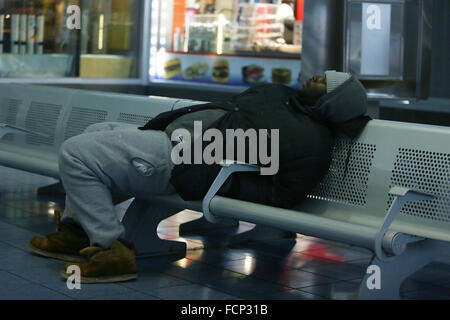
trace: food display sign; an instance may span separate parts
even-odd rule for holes
[[[299,88],[300,84],[298,81],[301,70],[301,58],[263,57],[227,55],[214,55],[186,53],[160,52],[158,55],[158,67],[152,80],[167,81],[176,81],[237,86],[251,86],[264,83],[277,83],[289,86],[295,88]]]

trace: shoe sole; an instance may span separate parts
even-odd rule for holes
[[[136,279],[138,278],[138,274],[128,274],[124,275],[115,276],[101,277],[92,277],[94,278],[86,277],[81,277],[80,282],[83,284],[90,284],[109,283],[113,283],[124,282]],[[64,270],[62,271],[61,272],[61,276],[66,279],[70,279],[68,278],[74,275],[72,274],[67,274]]]
[[[67,254],[55,253],[43,250],[36,247],[31,244],[28,245],[29,249],[33,252],[41,256],[42,256],[59,260],[66,262],[72,262],[77,263],[86,262],[87,258],[80,256]]]

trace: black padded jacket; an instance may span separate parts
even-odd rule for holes
[[[236,199],[285,208],[291,208],[303,201],[325,176],[330,166],[336,130],[354,138],[363,130],[370,118],[364,116],[367,110],[367,97],[364,87],[356,78],[352,77],[337,89],[322,98],[313,107],[302,104],[297,91],[286,86],[273,84],[267,84],[256,86],[234,97],[231,101],[204,104],[164,113],[152,120],[140,130],[165,130],[168,124],[185,114],[202,110],[220,108],[228,112],[210,127],[220,130],[224,136],[227,129],[256,129],[279,130],[280,162],[279,172],[273,176],[262,176],[256,173],[236,174],[231,180],[226,191],[221,194]],[[173,169],[171,182],[182,198],[187,201],[202,200],[222,168],[218,165],[208,165],[182,164]]]

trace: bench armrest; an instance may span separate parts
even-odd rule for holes
[[[220,165],[225,168],[228,167],[234,167],[235,170],[239,168],[248,168],[249,170],[245,169],[245,171],[253,171],[252,168],[254,169],[255,172],[261,170],[261,167],[254,165],[249,164],[242,162],[231,160],[225,160],[221,162]]]
[[[0,139],[2,139],[5,135],[10,133],[19,134],[29,134],[36,135],[47,138],[50,136],[44,134],[31,131],[27,129],[14,126],[7,124],[0,123]]]
[[[221,163],[222,169],[209,190],[203,201],[203,213],[206,220],[212,223],[218,223],[220,220],[211,213],[209,209],[212,200],[223,186],[231,175],[238,172],[260,172],[261,168],[257,166],[238,162],[234,161],[230,161],[226,160]]]
[[[395,196],[394,200],[376,237],[375,244],[375,252],[378,258],[382,261],[388,261],[390,258],[385,255],[382,249],[382,242],[386,233],[387,233],[390,227],[406,203],[412,201],[425,201],[432,200],[436,198],[436,196],[408,188],[396,186],[390,190],[389,194]],[[411,236],[411,242],[417,241],[419,238]]]
[[[421,201],[432,200],[436,198],[436,196],[423,192],[403,187],[400,187],[396,186],[391,189],[389,193],[391,195],[393,195],[397,197],[402,197],[406,202],[411,201]]]

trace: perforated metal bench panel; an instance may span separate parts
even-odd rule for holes
[[[29,148],[39,150],[45,153],[56,153],[59,147],[60,141],[59,133],[62,126],[62,119],[72,97],[76,90],[64,89],[56,89],[48,87],[18,85],[0,85],[0,107],[5,114],[6,123],[15,125],[37,133],[47,135],[47,137],[31,134],[24,135],[10,134],[6,142],[10,142],[17,146],[26,146]]]
[[[86,128],[95,123],[108,122],[121,122],[141,126],[145,125],[149,120],[162,113],[182,106],[179,99],[156,97],[148,97],[132,95],[114,94],[99,92],[79,91],[72,96],[68,112],[68,117],[64,122],[64,140],[83,133]],[[190,104],[197,104],[203,102],[193,101]]]
[[[63,142],[70,138],[83,133],[86,128],[95,123],[108,122],[121,122],[141,126],[160,113],[190,105],[198,104],[204,102],[183,100],[160,97],[148,97],[132,95],[119,94],[31,85],[0,85],[0,122],[21,127],[46,136],[30,134],[9,134],[0,141],[0,164],[56,178],[59,178],[58,160],[58,152]]]
[[[17,125],[17,119],[21,103],[22,103],[20,99],[7,98],[5,97],[4,99],[0,100],[0,123],[12,125]],[[7,141],[11,141],[13,137],[11,135],[9,136],[4,138],[6,142]]]
[[[376,145],[358,142],[352,143],[352,141],[344,137],[340,137],[337,141],[335,146],[332,163],[328,174],[324,180],[314,191],[310,196],[311,199],[330,201],[338,203],[350,204],[358,206],[365,206],[367,202],[368,183],[372,165],[377,149]]]
[[[328,175],[305,203],[297,209],[337,220],[377,227],[380,226],[394,198],[388,194],[393,186],[405,187],[436,195],[436,200],[410,203],[405,206],[400,215],[393,224],[391,230],[434,239],[450,241],[450,142],[450,129],[446,127],[429,126],[373,120],[368,126],[357,142],[353,145],[349,163],[346,170],[346,162],[350,141],[341,137],[336,145],[333,162]]]

